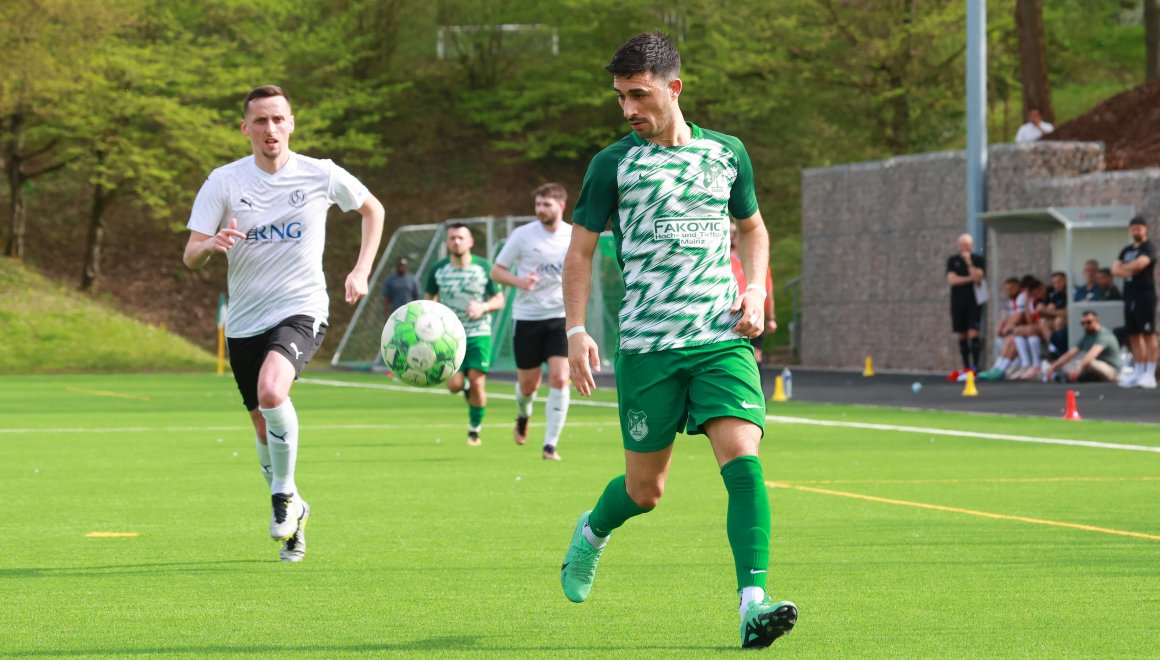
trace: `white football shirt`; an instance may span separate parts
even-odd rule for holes
[[[560,220],[555,232],[547,231],[538,219],[514,229],[494,262],[522,277],[534,272],[538,280],[532,290],[517,289],[513,304],[513,319],[520,321],[546,320],[565,317],[562,289],[562,276],[564,260],[571,238],[572,226]]]
[[[252,155],[212,171],[194,201],[188,228],[211,236],[237,218],[238,230],[247,236],[227,252],[229,300],[226,334],[233,339],[259,335],[292,315],[307,315],[315,318],[315,326],[327,322],[329,302],[322,265],[327,211],[335,203],[344,211],[359,209],[370,192],[361,182],[331,160],[320,160],[292,153],[286,164],[273,175],[258,168]]]

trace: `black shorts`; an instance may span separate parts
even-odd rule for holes
[[[516,365],[518,369],[532,369],[540,367],[550,357],[568,357],[568,343],[566,335],[564,318],[551,319],[527,321],[516,320],[513,338],[513,345]]]
[[[1125,300],[1125,329],[1128,335],[1141,334],[1149,334],[1155,332],[1155,317],[1157,302],[1155,295],[1135,297]]]
[[[761,350],[764,345],[764,340],[765,334],[764,332],[755,337],[749,338],[748,339],[751,345],[754,349]]]
[[[264,333],[252,337],[227,339],[231,367],[245,406],[249,412],[259,407],[257,386],[260,370],[268,352],[275,351],[283,355],[294,365],[296,379],[320,346],[327,328],[327,324],[320,324],[316,334],[314,330],[315,318],[303,314],[289,317]]]
[[[981,326],[981,306],[973,303],[956,305],[952,304],[950,309],[952,324],[952,331],[955,333],[965,333],[971,330],[979,331]]]

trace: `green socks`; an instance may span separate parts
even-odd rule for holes
[[[484,417],[485,409],[484,407],[469,406],[469,429],[477,431],[481,428]]]
[[[594,534],[601,537],[606,537],[615,529],[621,526],[630,518],[647,512],[652,509],[645,509],[636,504],[627,493],[624,474],[610,481],[597,503],[589,515],[588,523]]]
[[[764,482],[761,464],[756,456],[742,456],[730,461],[720,469],[728,494],[727,523],[727,534],[734,556],[739,590],[748,587],[765,588],[768,568],[771,518],[768,494]]]

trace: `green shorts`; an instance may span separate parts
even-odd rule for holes
[[[748,341],[738,340],[693,347],[638,354],[618,354],[615,369],[623,444],[625,449],[640,452],[660,451],[673,443],[676,433],[683,429],[686,434],[702,434],[704,422],[717,417],[735,417],[752,422],[764,431],[766,406],[753,350]]]
[[[465,357],[459,371],[464,373],[469,369],[474,369],[486,374],[490,367],[492,354],[491,337],[487,336],[467,337]]]

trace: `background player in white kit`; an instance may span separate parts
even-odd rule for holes
[[[514,352],[518,373],[518,381],[515,389],[517,416],[514,437],[517,444],[526,443],[528,420],[532,413],[534,397],[541,382],[543,364],[547,362],[549,391],[545,412],[546,418],[542,456],[546,460],[560,460],[557,445],[566,418],[570,400],[568,354],[562,284],[563,263],[571,237],[571,226],[562,220],[567,198],[567,191],[561,184],[547,183],[533,191],[537,221],[515,229],[497,257],[490,274],[492,280],[518,289],[513,305],[513,317],[516,323],[513,338]]]
[[[357,262],[345,281],[345,302],[353,304],[368,292],[367,280],[380,242],[384,216],[383,206],[357,179],[333,162],[306,157],[289,151],[288,141],[295,124],[287,94],[278,86],[266,85],[253,89],[244,100],[241,130],[250,140],[253,154],[212,171],[196,197],[188,225],[191,232],[184,254],[184,263],[193,270],[204,266],[215,252],[225,253],[228,263],[229,310],[226,327],[232,371],[256,432],[256,446],[263,474],[270,487],[273,512],[269,529],[271,537],[282,542],[281,561],[299,562],[305,554],[304,528],[311,509],[298,494],[295,477],[299,424],[289,393],[293,382],[321,344],[327,325],[329,302],[322,266],[327,210],[336,203],[343,211],[357,210],[362,217],[362,242]]]

